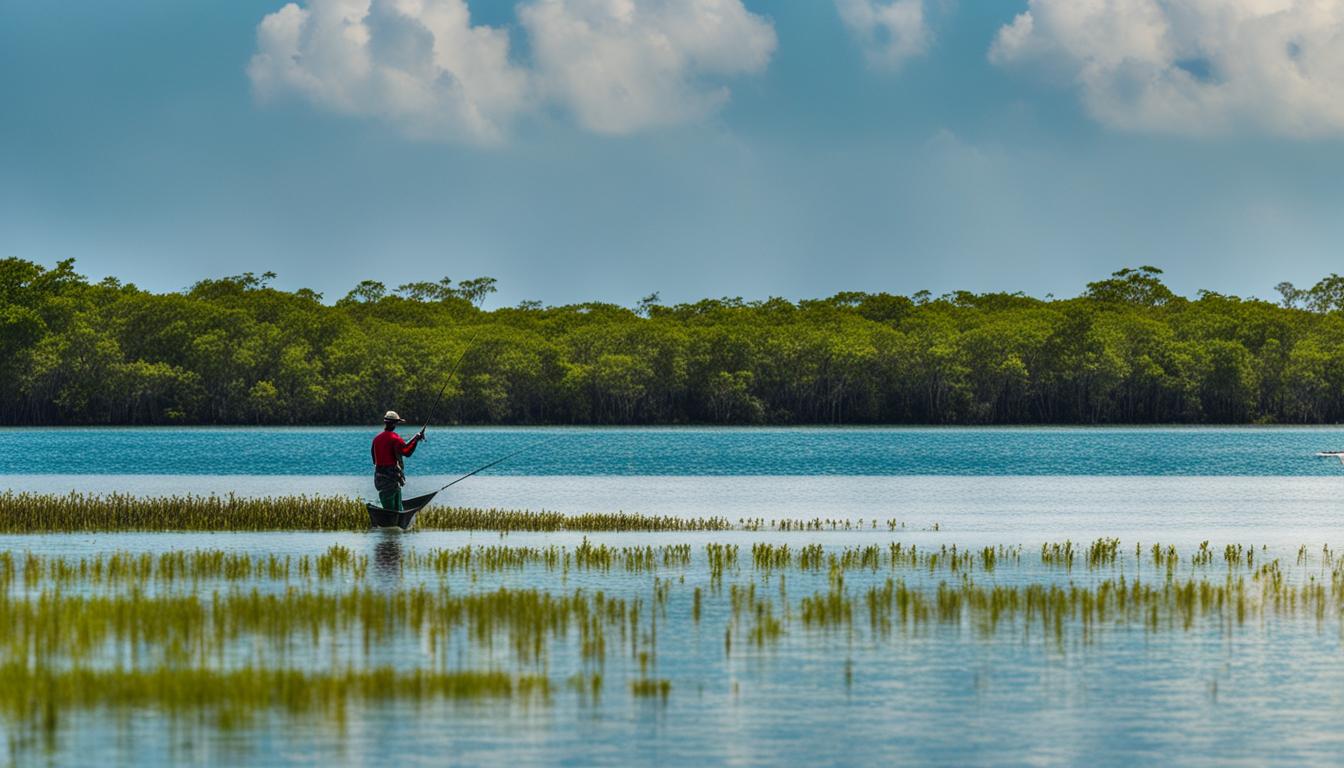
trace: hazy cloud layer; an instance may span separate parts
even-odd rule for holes
[[[530,67],[511,58],[508,30],[472,24],[465,0],[309,0],[303,5],[291,3],[263,18],[257,29],[257,50],[247,69],[256,93],[262,99],[294,94],[322,108],[387,120],[414,136],[486,143],[499,142],[519,115],[556,105],[572,113],[586,129],[615,135],[700,118],[725,102],[730,94],[720,78],[763,72],[777,44],[771,23],[747,11],[739,0],[535,0],[518,6],[519,19],[533,51]]]
[[[1029,0],[1029,9],[1000,30],[990,52],[991,60],[1000,66],[1033,62],[1075,84],[1090,115],[1104,124],[1123,130],[1197,135],[1245,129],[1298,138],[1344,134],[1344,3],[1339,0]]]
[[[932,35],[926,21],[924,0],[835,0],[836,7],[845,26],[859,43],[870,66],[880,69],[898,70],[907,60],[927,53]]]

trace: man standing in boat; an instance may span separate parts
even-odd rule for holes
[[[388,410],[384,416],[384,430],[373,439],[371,450],[374,466],[374,483],[379,496],[382,508],[391,511],[401,511],[403,507],[401,489],[405,482],[402,459],[412,455],[416,447],[425,437],[423,428],[406,443],[396,432],[397,425],[405,421],[394,411]]]

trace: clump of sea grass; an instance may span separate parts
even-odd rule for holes
[[[208,530],[231,531],[282,530],[353,530],[368,527],[368,516],[362,504],[351,498],[297,495],[268,498],[208,495],[141,496],[119,493],[98,495],[73,492],[65,495],[4,492],[0,497],[0,531],[8,533],[31,533],[93,531],[129,531]]]
[[[208,495],[138,496],[130,494],[39,494],[6,492],[0,495],[0,533],[31,533],[99,531],[161,531],[366,530],[370,521],[363,502],[346,497],[294,495],[262,498]],[[542,531],[711,531],[732,529],[732,525],[723,517],[688,518],[617,513],[566,514],[554,512],[431,506],[420,513],[415,524],[420,528],[441,530]]]
[[[30,668],[20,663],[0,664],[0,710],[13,722],[55,731],[62,712],[100,708],[153,708],[173,714],[212,714],[221,727],[245,726],[261,715],[277,711],[287,714],[341,714],[349,704],[391,702],[523,697],[549,697],[551,687],[546,676],[512,675],[499,671],[463,671],[397,670],[387,667],[310,672],[264,667],[248,667],[224,671],[199,667],[160,666],[147,669]]]
[[[539,512],[508,510],[441,507],[430,507],[420,513],[417,522],[418,527],[437,530],[482,530],[530,532],[567,531],[602,532],[623,531],[655,532],[660,531],[714,531],[731,530],[733,526],[723,517],[685,518],[670,516],[649,516],[626,513],[588,513],[569,515],[557,512]]]
[[[631,682],[632,694],[636,697],[659,698],[665,701],[670,693],[671,683],[669,679],[638,679]]]

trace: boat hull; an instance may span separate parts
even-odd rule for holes
[[[366,504],[370,519],[371,527],[383,528],[396,527],[406,530],[412,526],[419,511],[430,503],[437,492],[404,500],[402,511],[390,511],[371,504]]]

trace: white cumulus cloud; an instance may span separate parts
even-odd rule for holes
[[[256,93],[264,99],[293,93],[319,106],[346,113],[386,119],[415,136],[458,139],[482,143],[498,142],[510,121],[528,105],[530,86],[528,72],[510,62],[508,34],[502,29],[472,25],[464,0],[311,0],[304,6],[291,3],[264,17],[257,30],[257,50],[247,69]]]
[[[295,95],[327,110],[388,120],[415,137],[494,143],[502,140],[518,117],[554,104],[568,110],[590,131],[620,134],[700,118],[725,102],[730,94],[722,78],[762,72],[777,43],[771,22],[746,10],[740,0],[531,0],[518,6],[518,17],[530,45],[532,62],[520,64],[511,54],[508,29],[472,24],[467,0],[309,0],[302,4],[292,2],[264,17],[257,29],[257,49],[247,69],[255,94],[264,99]]]
[[[1344,134],[1344,0],[1029,0],[1029,9],[999,31],[990,52],[991,61],[1004,66],[1033,61],[1076,84],[1088,113],[1104,124],[1123,130],[1197,135],[1217,132],[1250,130],[1299,138]]]
[[[834,0],[843,24],[858,41],[870,66],[881,69],[896,70],[910,59],[927,53],[932,36],[926,21],[924,0]]]
[[[584,126],[598,133],[621,134],[702,117],[728,100],[729,92],[720,77],[760,73],[768,63],[778,42],[771,22],[746,10],[740,0],[537,0],[519,7],[520,20],[529,37],[538,77],[548,96],[569,109]]]

